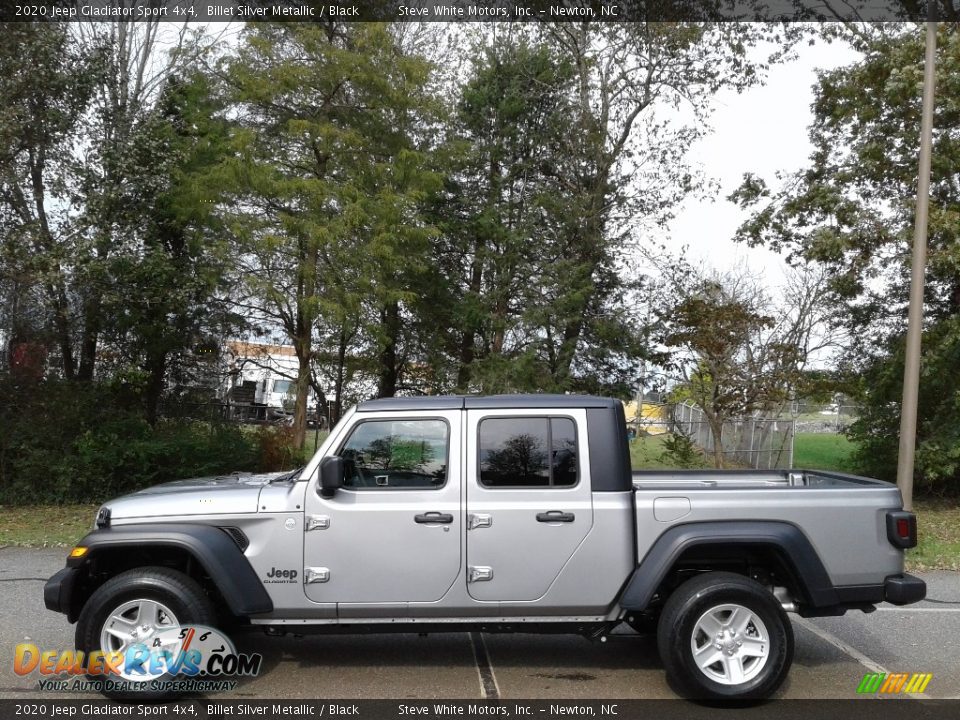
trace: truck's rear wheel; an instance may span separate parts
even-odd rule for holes
[[[710,572],[682,584],[667,601],[658,626],[658,648],[668,676],[689,697],[711,699],[763,699],[773,693],[783,681],[792,662],[794,645],[791,623],[776,598],[765,587],[750,579],[733,573]]]
[[[183,573],[166,568],[150,567],[124,572],[107,581],[90,596],[79,617],[76,632],[76,646],[88,656],[90,652],[124,653],[137,644],[149,647],[165,642],[178,626],[212,625],[216,616],[210,601],[197,582]],[[102,691],[106,696],[123,699],[157,700],[171,697],[171,693],[151,689],[151,680],[171,680],[171,675],[142,679],[139,674],[121,673],[121,675],[99,676],[98,683],[107,680]]]

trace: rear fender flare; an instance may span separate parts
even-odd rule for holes
[[[737,547],[748,549],[773,549],[783,559],[797,584],[805,602],[814,607],[827,607],[839,605],[840,600],[816,550],[803,532],[796,526],[786,522],[768,521],[717,521],[682,524],[669,528],[658,538],[632,574],[625,587],[620,599],[621,608],[631,611],[643,611],[648,607],[656,591],[678,559],[688,550],[698,547],[717,546],[727,550]]]

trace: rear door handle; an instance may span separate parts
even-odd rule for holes
[[[575,514],[559,511],[540,512],[536,516],[537,522],[549,523],[558,522],[571,523],[575,521]]]
[[[427,512],[427,513],[415,515],[414,519],[417,524],[448,524],[452,523],[454,518],[452,514],[448,514],[436,512]]]

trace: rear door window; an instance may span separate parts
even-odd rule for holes
[[[575,423],[569,418],[525,417],[487,418],[479,423],[479,482],[486,487],[509,488],[570,487],[578,483],[578,457]]]

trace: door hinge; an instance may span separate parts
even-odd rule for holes
[[[305,532],[320,529],[326,529],[330,527],[330,517],[323,515],[313,515],[311,516],[307,516],[305,526]]]
[[[330,577],[330,569],[323,567],[307,567],[305,570],[305,584],[324,583],[329,581]]]
[[[493,571],[491,567],[481,566],[470,566],[468,569],[468,582],[472,583],[477,582],[489,581],[493,579]]]
[[[471,530],[479,528],[490,527],[492,526],[492,516],[489,514],[469,514],[468,529]]]

